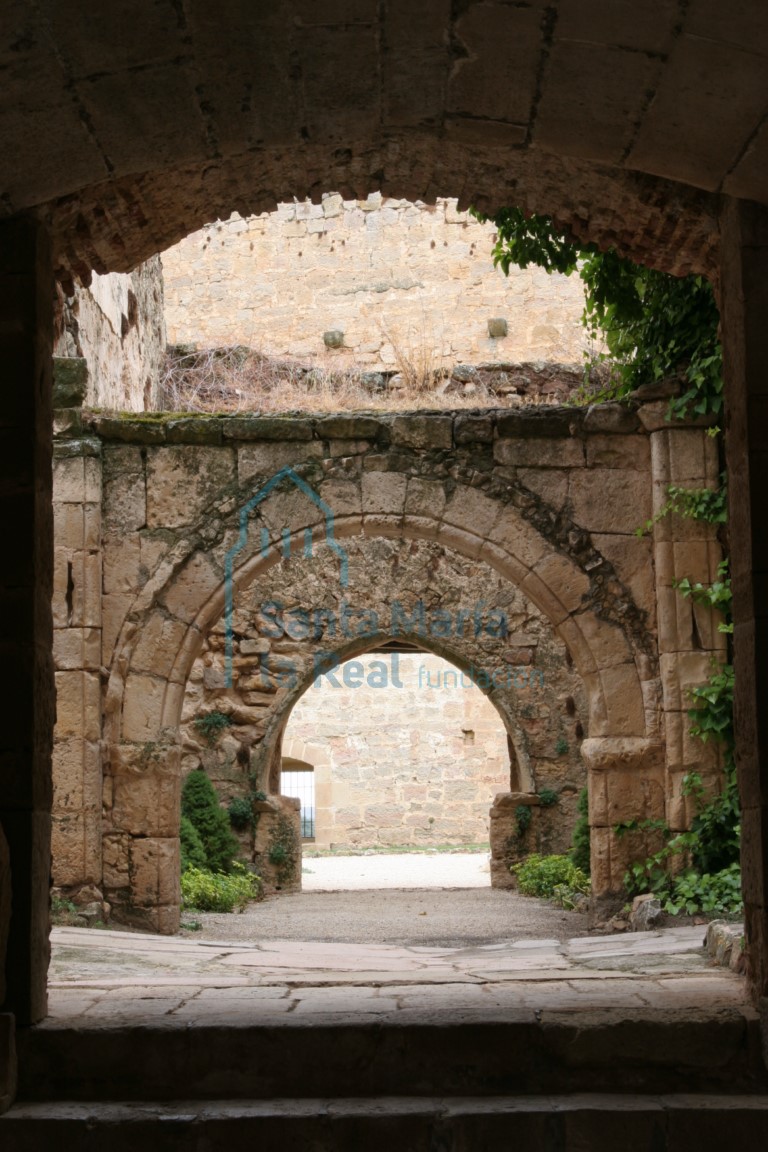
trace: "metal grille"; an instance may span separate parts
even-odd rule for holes
[[[313,839],[315,835],[315,792],[314,771],[310,769],[298,770],[290,769],[281,772],[281,794],[285,796],[296,797],[300,800],[301,835],[303,839]]]

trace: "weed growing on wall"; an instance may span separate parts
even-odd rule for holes
[[[195,728],[206,740],[209,746],[214,746],[223,732],[232,722],[230,717],[216,710],[196,718],[193,723]]]

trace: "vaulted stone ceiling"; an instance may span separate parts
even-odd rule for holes
[[[712,270],[718,192],[768,203],[768,7],[760,0],[524,0],[474,3],[470,0],[219,0],[116,0],[97,5],[80,0],[5,0],[0,40],[0,82],[3,94],[0,193],[7,214],[42,204],[51,220],[62,263],[87,276],[88,267],[126,269],[215,215],[270,209],[277,200],[335,189],[359,197],[374,189],[428,201],[443,193],[488,207],[513,202],[555,213],[578,231],[675,271]]]

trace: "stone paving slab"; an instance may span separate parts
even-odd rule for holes
[[[329,1020],[399,1019],[404,1023],[427,1018],[491,1021],[524,1011],[595,1008],[696,1009],[734,1008],[746,1004],[742,978],[713,965],[703,946],[703,929],[683,927],[614,937],[581,938],[561,943],[552,939],[448,948],[274,940],[235,944],[62,927],[53,930],[49,1020],[42,1026],[56,1028],[70,1024],[100,1027],[114,1023],[230,1023],[236,1025],[318,1017]]]

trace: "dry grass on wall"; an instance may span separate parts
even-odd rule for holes
[[[243,346],[199,350],[169,349],[161,385],[161,406],[165,411],[236,412],[379,410],[384,411],[519,406],[523,404],[559,404],[600,385],[600,372],[590,371],[588,384],[582,366],[546,363],[441,367],[430,348],[395,346],[396,372],[386,373],[273,358]]]

